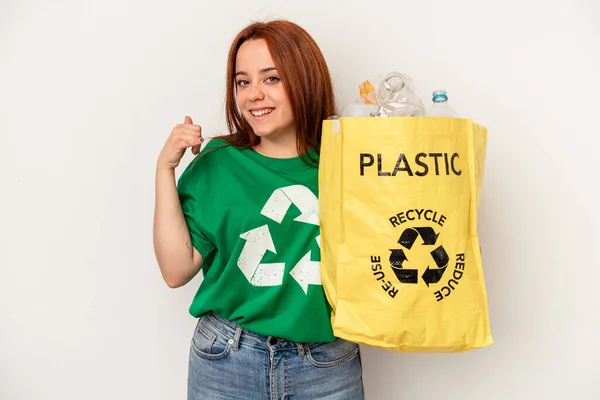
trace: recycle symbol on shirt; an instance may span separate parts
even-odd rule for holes
[[[250,284],[254,286],[278,286],[282,285],[285,269],[285,263],[263,263],[262,259],[267,251],[277,254],[268,225],[266,224],[243,233],[239,236],[246,241],[237,262],[238,266]],[[307,187],[300,185],[293,185],[274,190],[262,209],[261,214],[277,223],[281,223],[292,203],[302,212],[294,221],[307,224],[319,225],[319,206],[318,199]],[[290,270],[290,274],[307,295],[309,285],[322,285],[320,274],[320,261],[311,261],[311,250]],[[320,235],[315,238],[320,248]]]

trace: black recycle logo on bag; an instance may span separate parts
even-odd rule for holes
[[[423,208],[412,208],[392,215],[388,220],[393,228],[400,228],[402,231],[397,242],[399,246],[395,248],[383,247],[384,254],[372,253],[369,258],[370,264],[370,272],[383,291],[392,299],[396,298],[407,299],[401,295],[397,296],[405,287],[407,296],[421,296],[421,290],[420,279],[426,285],[437,302],[443,301],[455,292],[464,274],[467,263],[466,258],[466,247],[455,253],[450,251],[456,257],[449,269],[450,258],[445,247],[441,245],[440,232],[447,220],[446,216],[439,211]],[[401,286],[396,288],[389,277],[392,270]],[[389,256],[389,267],[385,268],[386,260]],[[457,244],[450,245],[452,250]]]
[[[431,257],[436,266],[433,268],[428,264],[421,278],[428,286],[439,282],[443,276],[449,262],[449,257],[442,245],[435,247],[439,234],[435,232],[433,228],[429,227],[416,227],[414,228],[405,228],[397,242],[404,248],[390,249],[389,263],[398,279],[401,283],[410,284],[418,284],[418,271],[420,270],[403,267],[403,263],[408,261],[407,253],[415,244],[420,236],[422,240],[421,246],[431,246],[433,249],[430,252]]]

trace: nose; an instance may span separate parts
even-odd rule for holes
[[[260,86],[261,85],[255,84],[250,87],[249,94],[249,100],[253,102],[256,101],[263,100],[264,98],[264,94]]]

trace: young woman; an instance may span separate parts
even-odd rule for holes
[[[330,399],[351,400],[364,398],[359,346],[333,336],[328,305],[320,280],[319,265],[318,163],[322,120],[336,113],[331,79],[324,57],[312,37],[301,26],[285,21],[252,24],[240,32],[232,44],[228,59],[226,113],[230,134],[212,139],[199,153],[202,140],[201,128],[188,117],[173,129],[158,159],[156,177],[156,204],[154,226],[154,247],[161,272],[169,287],[185,286],[201,269],[204,277],[189,312],[199,319],[191,342],[189,358],[188,399]],[[174,171],[186,149],[190,147],[197,156],[184,171],[176,185]]]

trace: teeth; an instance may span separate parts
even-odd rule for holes
[[[264,110],[255,111],[251,111],[252,115],[257,116],[261,116],[269,113],[273,111],[273,109],[262,109]]]

